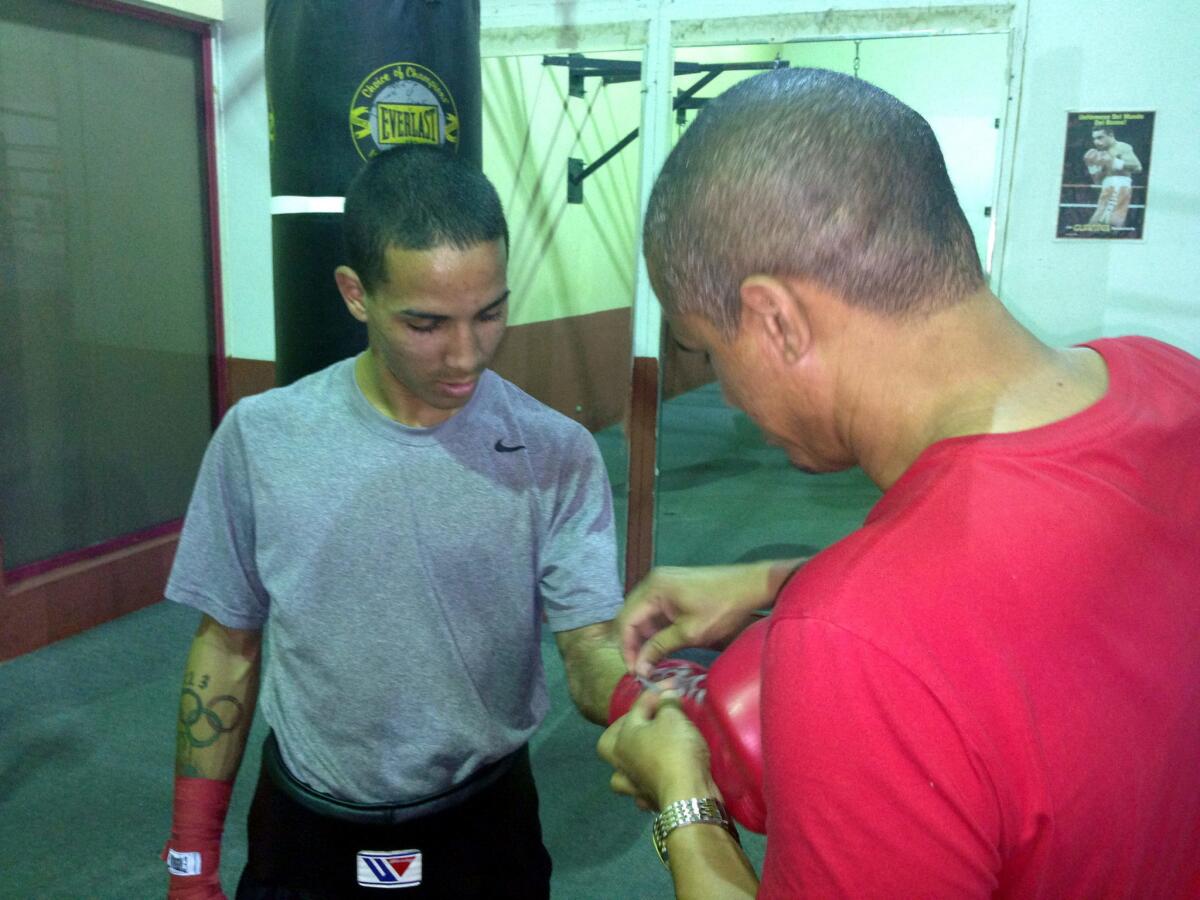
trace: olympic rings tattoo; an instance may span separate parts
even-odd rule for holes
[[[218,695],[205,704],[198,693],[190,688],[183,688],[179,721],[182,736],[192,748],[204,748],[212,745],[223,735],[235,730],[241,722],[245,710],[237,698],[230,695]],[[192,729],[203,720],[211,730],[211,734],[206,737],[197,736]],[[232,720],[226,723],[219,708],[223,705],[232,706],[232,710],[226,710],[226,715],[232,715]],[[186,708],[190,699],[192,705],[190,709]]]

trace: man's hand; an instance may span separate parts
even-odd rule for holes
[[[758,611],[772,606],[780,587],[804,560],[795,559],[722,566],[685,568],[669,567],[655,568],[630,594],[615,622],[623,657],[629,670],[645,677],[649,675],[655,664],[672,652],[685,647],[722,648],[759,617]]]
[[[676,800],[694,797],[721,796],[710,774],[709,750],[699,730],[690,722],[669,691],[646,691],[629,711],[605,731],[597,744],[597,753],[615,769],[609,784],[614,792],[633,797],[641,809],[658,810]]]
[[[671,692],[646,691],[629,712],[604,732],[597,746],[599,755],[615,769],[609,784],[615,792],[632,796],[642,809],[659,810],[678,800],[721,796],[709,772],[709,754],[703,738],[672,699]],[[707,824],[674,829],[667,839],[672,877],[678,900],[750,900],[757,894],[758,882],[752,866],[736,840],[722,828]]]

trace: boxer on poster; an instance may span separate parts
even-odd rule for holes
[[[1132,198],[1132,176],[1143,171],[1142,165],[1130,144],[1116,140],[1112,126],[1100,126],[1092,130],[1093,147],[1086,152],[1083,161],[1094,184],[1102,185],[1095,211],[1089,220],[1090,224],[1106,224],[1118,229],[1124,226]]]

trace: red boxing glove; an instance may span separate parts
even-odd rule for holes
[[[758,833],[765,833],[766,813],[762,787],[763,779],[760,706],[761,658],[767,623],[765,619],[750,626],[719,656],[710,669],[685,660],[669,659],[659,662],[648,679],[656,683],[673,677],[681,708],[702,734],[710,750],[712,776],[721,792],[730,815],[745,827]],[[643,689],[636,676],[626,675],[619,682],[610,700],[609,723],[627,713]]]
[[[751,625],[717,657],[709,670],[705,706],[714,731],[723,738],[716,744],[703,729],[712,754],[712,774],[726,801],[730,814],[748,829],[760,834],[766,834],[766,807],[764,793],[762,730],[760,706],[762,657],[769,618],[763,618]]]
[[[171,875],[168,890],[168,900],[227,900],[219,879],[220,846],[224,823],[234,782],[177,776],[175,782],[172,833],[160,857],[166,861]]]

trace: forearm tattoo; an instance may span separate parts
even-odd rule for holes
[[[180,700],[180,709],[177,724],[177,760],[182,771],[191,776],[202,775],[197,768],[194,757],[195,751],[212,747],[224,736],[236,730],[242,722],[245,711],[242,701],[232,695],[224,694],[206,699],[200,694],[209,684],[209,675],[203,675],[195,683],[192,672],[187,672]]]

